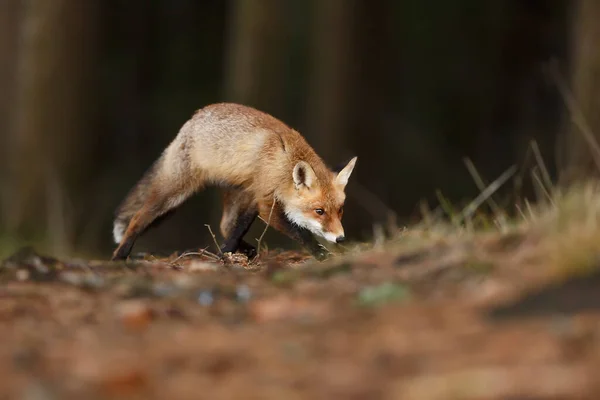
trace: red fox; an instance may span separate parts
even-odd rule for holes
[[[193,194],[208,185],[218,185],[223,188],[223,211],[220,230],[225,239],[221,252],[243,252],[252,257],[256,249],[242,239],[258,215],[272,227],[297,241],[315,257],[320,260],[327,258],[329,252],[315,239],[314,234],[334,243],[341,243],[345,238],[342,219],[346,185],[357,161],[356,156],[337,171],[330,170],[303,137],[299,133],[271,115],[247,106],[231,103],[218,103],[201,108],[184,124],[175,138],[128,194],[117,210],[114,222],[113,237],[118,246],[112,255],[113,260],[124,259],[128,257],[137,238],[151,225],[171,212]]]

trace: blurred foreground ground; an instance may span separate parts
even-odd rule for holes
[[[561,267],[567,260],[548,230],[551,224],[533,229],[513,229],[507,233],[449,235],[406,232],[394,243],[316,265],[302,253],[272,251],[250,264],[242,257],[224,265],[204,256],[141,260],[129,265],[96,261],[57,261],[25,251],[4,262],[0,272],[0,398],[43,399],[103,399],[107,398],[150,399],[416,399],[597,399],[600,388],[597,371],[600,366],[600,281],[591,269],[583,275]],[[576,240],[583,244],[589,235]]]

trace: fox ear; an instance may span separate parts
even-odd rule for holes
[[[312,186],[315,181],[316,177],[314,172],[311,166],[307,162],[303,161],[299,161],[295,166],[293,170],[293,177],[294,183],[297,189],[302,186],[309,188]]]
[[[336,175],[344,169],[352,159],[352,157],[338,163],[332,168],[332,173],[333,171]]]
[[[345,167],[340,170],[335,179],[336,183],[336,184],[340,185],[344,187],[347,185],[349,178],[355,166],[356,160],[357,162],[357,157],[353,157],[346,165]]]

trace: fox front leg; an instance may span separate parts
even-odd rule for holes
[[[221,232],[225,239],[225,242],[221,249],[222,253],[239,251],[245,254],[250,258],[256,257],[256,248],[250,244],[243,240],[243,238],[258,215],[258,208],[254,200],[254,195],[237,188],[228,188],[223,191],[223,212],[220,227]]]
[[[221,249],[222,253],[239,251],[246,254],[249,258],[253,258],[256,254],[256,248],[243,240],[243,238],[258,215],[258,212],[254,209],[248,209],[238,214],[224,244]]]
[[[320,261],[327,259],[331,255],[329,251],[322,245],[317,241],[311,232],[304,228],[295,225],[290,223],[293,234],[291,236],[301,243],[303,247],[307,249],[311,254],[315,258]]]

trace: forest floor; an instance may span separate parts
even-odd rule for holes
[[[542,211],[532,211],[522,222],[497,229],[471,230],[440,224],[408,228],[393,239],[317,263],[304,253],[268,251],[252,262],[240,255],[221,262],[206,254],[115,263],[105,261],[57,260],[25,250],[4,261],[0,270],[0,398],[38,399],[331,399],[597,399],[600,392],[600,268],[600,198],[595,188],[564,196]]]

